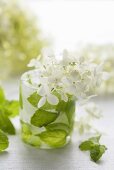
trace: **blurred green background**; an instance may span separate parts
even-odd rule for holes
[[[18,2],[9,0],[9,1],[0,0],[0,79],[5,79],[9,77],[10,76],[14,76],[21,75],[26,69],[27,71],[27,65],[31,58],[36,57],[40,54],[41,49],[45,46],[47,46],[48,42],[42,38],[41,37],[42,32],[40,28],[40,26],[38,26],[38,19],[36,23],[36,18],[34,17],[32,13],[28,12],[25,11]]]
[[[37,57],[40,53],[43,47],[54,47],[56,52],[58,53],[65,48],[72,49],[76,51],[78,55],[84,56],[88,58],[94,58],[94,60],[98,65],[100,62],[104,62],[104,71],[108,72],[109,76],[106,81],[102,83],[100,88],[98,92],[103,95],[110,94],[114,94],[114,45],[113,41],[111,42],[114,33],[112,24],[108,18],[112,16],[113,11],[113,7],[111,4],[109,7],[105,4],[94,2],[82,3],[74,1],[62,2],[57,1],[55,2],[31,0],[20,1],[12,0],[0,0],[0,81],[5,81],[12,78],[15,79],[28,69],[27,65],[32,58]],[[77,44],[80,44],[80,41],[85,43],[79,49]],[[50,43],[50,39],[54,39],[54,43]],[[109,13],[105,14],[106,9]],[[84,14],[80,11],[86,11]],[[102,15],[101,12],[101,6],[102,8]],[[48,35],[48,39],[45,35]],[[70,13],[67,12],[70,11]],[[96,26],[99,25],[99,27]]]

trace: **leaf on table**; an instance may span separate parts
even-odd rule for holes
[[[19,102],[15,100],[10,101],[5,98],[4,90],[0,87],[0,111],[1,109],[3,113],[4,112],[7,116],[12,117],[14,117],[18,115],[19,113]]]
[[[5,133],[0,130],[0,151],[2,151],[8,148],[9,144],[8,138],[5,134]]]
[[[100,159],[107,149],[105,145],[100,145],[99,141],[101,136],[101,135],[98,136],[90,138],[87,140],[83,142],[79,145],[80,150],[85,151],[90,151],[90,156],[93,161],[96,162]]]
[[[19,115],[19,102],[15,100],[9,101],[7,100],[5,103],[4,110],[5,114],[10,117],[14,117],[18,115]]]
[[[89,138],[89,141],[91,141],[95,144],[99,144],[99,141],[101,137],[101,135],[97,135],[99,136]]]
[[[84,151],[91,150],[91,149],[94,145],[92,141],[87,140],[87,141],[82,142],[79,146],[80,150]]]
[[[12,123],[8,117],[4,112],[0,110],[0,129],[5,132],[12,135],[15,134],[15,129]]]
[[[91,148],[90,155],[91,159],[95,162],[97,162],[102,156],[105,152],[107,148],[103,145],[96,145],[92,150]]]

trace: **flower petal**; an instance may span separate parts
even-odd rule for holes
[[[43,97],[39,100],[37,107],[38,105],[38,108],[42,107],[45,103],[46,101],[46,97],[45,96]]]
[[[45,96],[45,90],[43,86],[41,86],[38,92],[39,95],[41,96]]]
[[[53,105],[57,105],[59,101],[59,100],[55,95],[49,94],[47,97],[48,102]]]
[[[31,67],[35,66],[36,60],[37,59],[31,59],[28,65],[26,66]]]

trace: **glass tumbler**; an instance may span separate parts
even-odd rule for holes
[[[21,132],[21,137],[24,142],[25,143],[30,145],[34,147],[47,149],[63,147],[64,146],[70,141],[73,129],[74,124],[75,110],[75,100],[73,100],[71,96],[68,97],[68,101],[66,102],[60,99],[59,98],[59,103],[56,105],[52,105],[46,101],[46,103],[40,108],[38,108],[38,103],[41,98],[41,97],[38,93],[38,87],[37,85],[39,80],[38,77],[38,72],[37,70],[33,70],[27,72],[22,75],[20,83],[20,100],[19,98],[20,104],[20,112]],[[35,83],[32,85],[31,81]]]

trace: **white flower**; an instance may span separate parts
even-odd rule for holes
[[[91,128],[92,127],[90,121],[88,120],[88,116],[83,117],[85,116],[81,117],[80,118],[80,119],[75,122],[75,126],[77,130],[78,130],[80,134],[82,134],[86,131],[89,131]]]
[[[28,65],[26,66],[30,67],[34,67],[37,68],[41,67],[41,64],[39,60],[40,60],[41,56],[40,54],[36,59],[31,59]]]
[[[92,103],[88,103],[85,107],[86,112],[91,116],[96,118],[100,118],[102,115],[101,114],[101,110],[100,109],[95,103],[91,102]]]
[[[47,85],[44,85],[42,88],[42,85],[38,92],[39,95],[42,96],[39,102],[38,103],[38,108],[42,107],[46,102],[47,100],[48,102],[48,103],[53,105],[57,105],[59,101],[57,97],[55,95],[51,94],[49,89]]]
[[[66,103],[68,100],[68,95],[72,95],[75,99],[80,100],[85,100],[89,99],[90,96],[94,94],[95,90],[96,87],[100,85],[102,80],[103,74],[102,69],[102,65],[97,65],[88,59],[87,59],[83,57],[77,57],[75,53],[69,53],[66,49],[63,53],[63,57],[61,60],[57,60],[55,56],[52,53],[42,52],[42,57],[39,59],[32,59],[28,66],[38,68],[40,82],[41,83],[38,82],[38,87],[41,86],[38,89],[38,92],[42,97],[38,104],[38,108],[44,105],[47,100],[50,104],[52,104],[56,105],[58,103],[58,99],[56,95],[53,95],[52,91],[53,89],[60,94],[61,98],[62,101],[63,99]],[[36,83],[35,86],[36,88]]]

